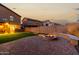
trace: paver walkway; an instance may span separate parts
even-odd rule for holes
[[[76,50],[73,46],[67,44],[69,43],[65,40],[61,38],[62,39],[52,41],[46,40],[44,40],[46,39],[38,36],[31,36],[33,37],[28,37],[17,40],[11,42],[0,44],[0,54],[6,54],[19,55],[77,55],[78,54]]]

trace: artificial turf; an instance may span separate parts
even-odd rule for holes
[[[0,34],[0,44],[3,43],[15,40],[25,37],[32,36],[36,34],[29,32],[21,32],[19,33],[7,34]]]

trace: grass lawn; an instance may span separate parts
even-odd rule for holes
[[[20,33],[8,34],[0,34],[0,44],[3,43],[15,40],[25,37],[32,36],[36,35],[34,33],[26,32],[20,32]]]

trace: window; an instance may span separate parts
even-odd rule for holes
[[[48,24],[45,25],[48,26]]]
[[[3,21],[8,21],[8,19],[6,18],[2,18]]]
[[[12,16],[10,16],[10,21],[14,21],[14,17]]]

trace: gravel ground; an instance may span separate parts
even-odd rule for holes
[[[0,54],[4,54],[17,55],[78,55],[78,53],[74,47],[70,45],[67,44],[69,43],[65,40],[61,38],[62,39],[52,41],[46,40],[45,39],[47,38],[43,38],[38,36],[31,36],[33,37],[28,37],[17,40],[11,42],[0,44]]]

